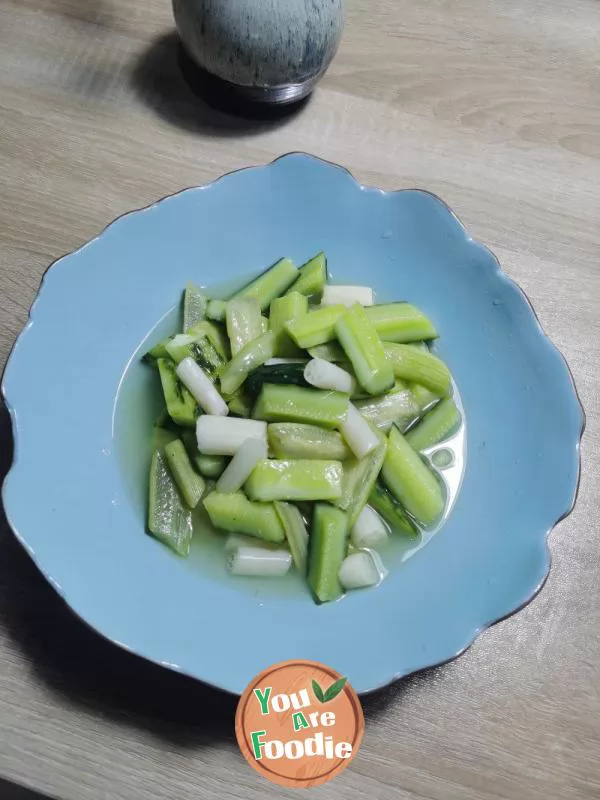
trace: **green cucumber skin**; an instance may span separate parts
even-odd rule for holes
[[[150,350],[146,352],[142,358],[143,362],[152,366],[157,367],[158,358],[169,358],[167,347],[174,337],[175,336],[170,336],[153,346]]]
[[[185,557],[189,555],[193,531],[192,518],[192,513],[184,504],[169,470],[165,457],[159,450],[155,450],[152,457],[150,470],[148,510],[148,530],[157,539],[172,549],[179,555]]]
[[[164,451],[167,462],[173,478],[186,504],[190,509],[194,509],[200,501],[205,490],[205,483],[202,477],[194,470],[186,449],[181,439],[175,439],[164,446]]]
[[[227,465],[227,459],[222,456],[208,456],[199,453],[197,444],[196,431],[189,429],[180,431],[182,440],[192,463],[199,474],[208,479],[216,479],[222,474]]]
[[[401,532],[408,535],[414,539],[420,539],[420,531],[388,489],[377,481],[368,499],[368,503],[384,520],[394,532]]]
[[[245,491],[250,499],[264,502],[281,501],[307,501],[336,500],[341,497],[343,471],[341,462],[328,460],[306,460],[295,459],[287,460],[265,459],[258,463],[245,485]]]
[[[317,503],[314,508],[313,521],[310,538],[308,580],[308,584],[319,602],[331,602],[342,596],[343,590],[338,577],[339,570],[347,552],[349,528],[347,516],[339,509],[325,503]]]
[[[461,414],[452,397],[444,399],[425,415],[421,421],[406,434],[406,439],[415,451],[422,451],[447,439],[459,426],[461,422]]]
[[[190,282],[186,287],[183,298],[183,331],[185,332],[199,322],[205,319],[208,302],[207,298],[201,289]]]
[[[272,332],[263,334],[243,347],[226,366],[221,373],[220,378],[222,394],[231,398],[245,382],[252,371],[264,365],[266,361],[274,357],[275,347],[275,338]]]
[[[248,378],[245,385],[247,391],[253,398],[258,396],[264,384],[281,384],[294,385],[309,388],[309,384],[305,380],[304,376],[305,364],[274,364],[272,365],[265,365],[253,371]]]
[[[299,269],[299,275],[297,279],[288,291],[288,293],[297,292],[308,297],[315,302],[320,302],[328,277],[326,255],[321,252],[310,260]]]
[[[198,414],[198,407],[196,401],[187,389],[178,379],[173,362],[169,359],[159,358],[157,363],[168,413],[174,422],[184,427],[194,427]]]
[[[197,323],[191,328],[186,333],[197,338],[202,336],[206,336],[221,358],[226,362],[230,357],[229,343],[225,332],[222,325],[209,320],[204,320]]]
[[[345,351],[353,367],[359,383],[368,394],[373,395],[381,394],[390,389],[394,383],[394,373],[378,334],[366,315],[365,309],[357,304],[346,311],[337,322],[335,328],[338,340]]]
[[[439,396],[446,396],[450,394],[452,389],[452,379],[449,369],[441,359],[429,352],[423,351],[405,344],[385,343],[384,348],[393,369],[395,376],[403,380],[420,384]]]
[[[177,347],[172,341],[167,348],[169,354],[175,363],[178,364],[186,357],[191,357],[211,380],[215,382],[225,367],[226,363],[217,350],[206,335],[201,335],[188,344]]]
[[[438,334],[432,322],[416,307],[405,302],[376,305],[365,308],[365,314],[376,330],[380,338],[384,341],[403,343],[416,342],[438,338]]]
[[[269,422],[295,422],[321,425],[325,428],[332,429],[338,428],[348,414],[349,402],[348,396],[338,392],[272,384],[264,384],[254,410],[254,417]]]
[[[260,306],[258,300],[253,297],[246,297],[231,301],[227,304],[226,317],[226,324],[232,357],[236,355],[245,345],[262,335],[263,331],[263,319],[260,312]]]
[[[397,428],[392,428],[389,436],[387,453],[382,470],[382,478],[392,494],[410,515],[425,526],[433,525],[441,516],[445,506],[445,496],[441,485],[433,471],[429,468],[406,440]]]
[[[289,292],[282,297],[274,299],[271,303],[269,325],[276,337],[276,344],[275,351],[277,357],[292,358],[302,356],[303,352],[290,337],[286,328],[286,323],[308,313],[308,298],[297,292]]]
[[[309,349],[326,343],[336,338],[336,324],[339,319],[346,311],[346,307],[342,305],[334,305],[314,310],[287,323],[286,328],[293,341],[302,349]]]
[[[298,423],[271,423],[268,427],[268,438],[271,450],[277,459],[312,459],[344,461],[353,455],[340,433],[322,428],[314,425]]]
[[[367,503],[370,494],[382,469],[388,448],[388,439],[380,432],[376,431],[380,441],[379,447],[361,461],[354,458],[344,463],[344,474],[342,488],[342,496],[335,504],[347,513],[349,525],[353,526]]]
[[[222,494],[213,492],[204,498],[204,506],[215,528],[229,532],[251,535],[269,542],[284,542],[286,537],[283,527],[273,504],[267,503],[252,502],[242,493]]]

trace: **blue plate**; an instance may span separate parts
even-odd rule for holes
[[[47,579],[82,619],[115,643],[150,660],[234,693],[241,693],[251,677],[273,663],[292,658],[318,659],[347,675],[358,692],[369,692],[411,672],[452,659],[463,651],[483,629],[525,605],[543,585],[551,565],[546,535],[572,508],[577,489],[583,414],[566,362],[543,333],[525,296],[501,271],[495,257],[467,234],[450,209],[426,191],[385,192],[360,186],[346,170],[305,155],[292,154],[265,166],[230,174],[205,187],[191,189],[115,221],[97,239],[51,266],[7,365],[2,388],[12,418],[16,458],[2,490],[6,512],[14,532]],[[137,364],[141,350],[175,325],[175,305],[187,280],[212,284],[256,273],[285,254],[299,263],[324,249],[335,277],[349,283],[367,283],[386,297],[411,300],[433,318],[441,334],[438,352],[448,363],[460,389],[468,421],[468,459],[462,489],[448,522],[428,545],[391,573],[379,589],[353,593],[337,603],[317,607],[302,590],[279,592],[270,587],[225,578],[222,562],[203,563],[201,547],[187,563],[144,534],[144,474],[147,467],[151,371]]]

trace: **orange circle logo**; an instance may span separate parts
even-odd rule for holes
[[[248,762],[256,771],[276,784],[287,787],[306,788],[322,784],[332,779],[347,767],[358,751],[364,732],[364,717],[358,697],[345,678],[332,669],[317,662],[301,660],[283,662],[273,666],[258,675],[246,689],[239,702],[236,714],[236,736],[242,753]]]

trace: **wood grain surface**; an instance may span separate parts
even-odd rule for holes
[[[365,700],[366,732],[360,755],[338,779],[316,790],[323,799],[340,800],[360,791],[382,800],[579,800],[600,797],[600,571],[599,566],[600,394],[600,4],[593,0],[351,0],[347,28],[339,54],[313,99],[294,115],[278,120],[243,120],[213,109],[192,94],[180,78],[169,0],[0,0],[0,366],[24,322],[47,263],[84,243],[116,216],[189,185],[204,183],[225,172],[300,148],[348,166],[361,181],[387,188],[421,186],[442,195],[478,238],[491,245],[508,273],[528,292],[544,327],[569,360],[588,415],[578,507],[552,534],[553,569],[544,591],[523,612],[487,631],[460,660],[407,680]],[[235,700],[114,649],[73,618],[16,544],[0,521],[0,776],[66,800],[229,798],[239,800],[291,796],[294,792],[267,784],[247,766],[234,741]],[[5,472],[12,456],[9,424],[4,410],[0,417],[0,471]]]

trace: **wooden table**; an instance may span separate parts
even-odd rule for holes
[[[348,166],[360,180],[386,188],[422,186],[442,195],[476,236],[488,243],[531,298],[544,327],[569,360],[588,416],[580,496],[575,512],[552,535],[553,573],[541,595],[517,616],[491,629],[458,661],[404,681],[365,701],[367,732],[359,757],[344,775],[319,791],[322,798],[346,798],[361,790],[372,797],[423,800],[568,800],[600,796],[600,576],[598,552],[600,449],[600,84],[598,69],[600,6],[595,0],[353,0],[342,49],[314,98],[300,113],[284,121],[244,121],[213,110],[192,96],[178,74],[168,0],[0,0],[0,365],[24,322],[47,263],[82,244],[121,213],[238,167],[264,162],[289,150],[302,149]],[[195,683],[142,662],[106,644],[74,619],[22,552],[2,520],[0,568],[0,776],[67,800],[292,797],[258,778],[242,759],[233,740],[233,701]],[[0,469],[5,472],[11,460],[9,422],[1,413]]]

